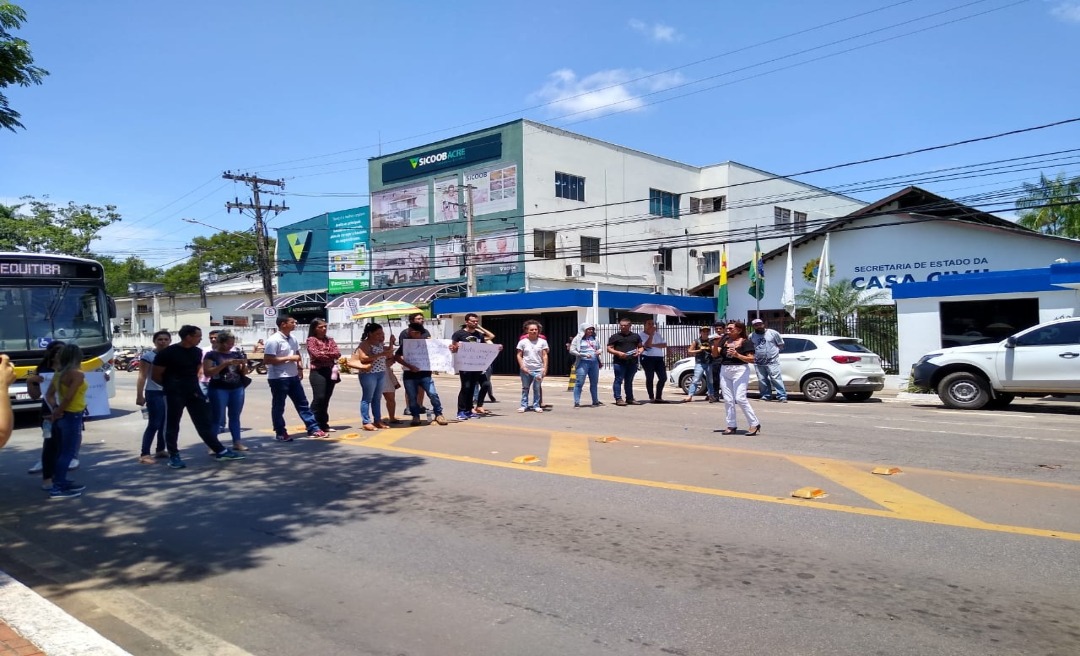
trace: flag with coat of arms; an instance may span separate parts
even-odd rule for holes
[[[756,238],[754,254],[749,273],[750,285],[748,293],[756,299],[760,300],[764,297],[765,291],[765,285],[764,266],[759,242]]]

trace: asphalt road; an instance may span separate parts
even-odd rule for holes
[[[686,654],[1077,654],[1080,650],[1080,410],[1072,403],[1022,401],[1007,412],[954,412],[939,405],[876,400],[865,403],[755,403],[764,427],[761,437],[724,437],[721,406],[704,403],[613,407],[572,409],[564,381],[547,381],[545,395],[554,412],[516,414],[517,381],[499,380],[494,417],[457,424],[358,432],[358,385],[348,379],[334,397],[336,439],[275,443],[270,436],[267,389],[261,379],[250,388],[244,423],[250,458],[229,464],[211,461],[187,424],[180,437],[189,468],[179,471],[136,463],[142,421],[133,403],[134,374],[120,374],[114,417],[88,422],[78,480],[89,486],[83,499],[50,502],[25,470],[37,456],[39,433],[27,421],[0,455],[0,567],[135,654]],[[456,378],[437,378],[446,402],[456,398]],[[807,501],[789,494],[805,486],[828,495]],[[888,477],[868,473],[878,466],[903,470]],[[512,459],[531,455],[535,464],[515,464]]]

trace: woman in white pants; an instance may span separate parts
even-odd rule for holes
[[[727,426],[722,435],[732,435],[736,433],[737,421],[736,405],[741,407],[750,427],[746,435],[751,436],[760,434],[761,425],[747,398],[747,391],[751,366],[754,361],[754,346],[747,334],[745,323],[737,320],[728,323],[725,330],[726,335],[714,340],[711,345],[714,362],[719,361],[721,368],[720,382],[725,405]]]

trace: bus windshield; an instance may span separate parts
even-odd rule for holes
[[[104,290],[99,286],[65,284],[55,286],[0,286],[0,351],[7,352],[42,350],[50,341],[59,340],[77,344],[85,350],[92,350],[108,343],[110,339],[108,313]]]

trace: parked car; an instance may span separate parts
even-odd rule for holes
[[[993,343],[939,349],[920,358],[912,368],[913,385],[934,390],[946,406],[957,409],[1002,408],[1008,406],[1016,396],[1043,396],[1051,394],[1080,394],[1080,318],[1068,318],[1040,324]]]
[[[780,355],[781,373],[787,393],[802,393],[807,400],[820,402],[831,401],[839,392],[849,401],[866,401],[877,391],[884,389],[885,373],[881,365],[881,358],[862,345],[858,338],[801,334],[782,334],[785,346]],[[694,373],[694,358],[686,358],[675,363],[669,373],[669,381],[687,392]],[[751,367],[750,389],[757,389],[756,369]],[[705,389],[700,389],[699,394],[705,394]]]

